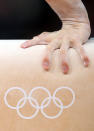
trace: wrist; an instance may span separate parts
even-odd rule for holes
[[[65,30],[64,29],[69,31],[71,29],[77,30],[78,31],[83,30],[89,32],[91,35],[91,28],[90,23],[86,22],[88,21],[83,22],[79,21],[63,21],[63,23],[61,29],[61,30]]]
[[[91,28],[89,23],[85,22],[71,21],[65,21],[64,20],[63,25],[61,29],[61,31],[72,32],[70,31],[74,32],[75,36],[77,34],[79,34],[79,37],[82,37],[83,40],[83,36],[86,36],[85,41],[87,38],[87,41],[90,36],[91,32]],[[71,36],[71,33],[70,34]]]
[[[86,21],[72,20],[66,20],[61,22],[63,23],[61,29],[61,30],[65,28],[68,28],[68,30],[70,26],[71,27],[77,29],[82,28],[86,28],[87,26],[88,31],[91,32],[91,29],[90,22]]]

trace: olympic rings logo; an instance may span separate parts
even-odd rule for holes
[[[39,110],[40,110],[44,117],[48,118],[49,119],[53,119],[57,118],[63,113],[63,109],[65,109],[71,107],[75,100],[75,94],[73,90],[71,88],[67,87],[60,87],[55,90],[52,96],[51,95],[51,94],[47,88],[41,87],[36,87],[31,90],[28,96],[27,95],[25,91],[24,90],[24,89],[17,87],[11,87],[13,88],[9,88],[6,92],[4,96],[4,101],[8,108],[9,107],[11,109],[15,109],[20,117],[23,119],[33,119],[38,114]],[[8,93],[12,91],[13,90],[17,90],[21,91],[24,95],[24,97],[20,99],[15,107],[8,104],[7,97]],[[63,106],[63,102],[57,97],[56,98],[56,93],[61,90],[64,89],[65,89],[71,92],[72,94],[73,99],[72,99],[71,103],[65,106],[64,104]],[[44,108],[46,108],[50,103],[52,99],[54,103],[59,109],[60,107],[60,110],[58,114],[54,116],[50,116],[48,115],[44,112]],[[27,99],[28,100],[31,106],[36,109],[35,113],[31,116],[27,117],[28,116],[23,116],[20,111],[21,107],[22,109],[26,103]],[[32,97],[33,92],[37,90],[40,89],[44,91],[48,94],[48,98],[47,96],[42,102],[41,105],[39,105],[37,100],[36,99]],[[57,100],[59,103],[59,104],[56,102]],[[48,102],[47,103],[47,104],[44,103]],[[34,102],[35,104],[32,103]]]

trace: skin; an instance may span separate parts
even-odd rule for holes
[[[63,25],[59,31],[51,32],[44,32],[32,38],[32,39],[25,42],[21,44],[21,48],[25,49],[26,48],[36,45],[38,45],[42,44],[47,45],[46,48],[42,63],[43,68],[48,71],[50,69],[51,65],[51,58],[53,53],[56,49],[60,49],[60,61],[62,70],[64,74],[67,74],[69,71],[69,65],[68,52],[69,48],[74,48],[80,56],[82,60],[85,67],[88,67],[89,65],[89,59],[87,55],[83,46],[84,42],[85,44],[89,38],[91,31],[90,24],[88,16],[86,9],[81,0],[46,0],[46,1],[55,12],[56,12],[63,24]]]
[[[0,74],[0,131],[94,131],[94,40],[88,41],[87,44],[83,45],[91,62],[89,68],[84,68],[77,53],[74,49],[70,49],[68,53],[70,61],[70,68],[69,74],[65,75],[61,72],[61,68],[59,68],[59,59],[58,59],[60,54],[59,49],[54,52],[52,62],[51,68],[49,72],[47,72],[42,68],[41,63],[46,46],[44,45],[35,46],[24,51],[24,50],[19,47],[22,41],[22,40],[4,40],[0,41]],[[40,86],[44,87],[50,91],[51,95],[53,94],[56,89],[62,86],[66,86],[72,89],[75,93],[76,98],[74,104],[70,107],[66,109],[64,109],[62,115],[59,117],[55,119],[48,119],[44,117],[40,111],[39,112],[35,118],[29,120],[23,119],[22,118],[18,116],[17,111],[9,108],[5,105],[4,98],[5,92],[10,88],[15,86],[19,87],[25,91],[27,95],[29,94],[32,89],[38,86]],[[11,91],[8,95],[7,99],[9,104],[13,106],[16,106],[19,100],[24,97],[23,93],[17,90],[13,91]],[[56,96],[62,101],[64,105],[68,105],[71,101],[72,100],[72,96],[70,92],[64,90],[60,90]],[[23,108],[20,109],[20,111],[23,115],[28,116],[32,116],[36,109],[33,108],[28,101],[27,101]],[[34,97],[38,102],[40,106],[43,101],[44,99],[48,97],[48,95],[45,91],[39,90],[32,94],[33,99]],[[44,109],[45,113],[52,116],[53,115],[55,115],[61,110],[54,104],[52,100],[48,107]],[[43,104],[45,105],[48,101]],[[32,104],[36,105],[34,102]],[[59,104],[58,100],[57,103]]]

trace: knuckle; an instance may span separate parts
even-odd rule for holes
[[[61,54],[65,54],[67,52],[63,49],[60,50]]]
[[[34,36],[32,40],[39,40],[39,36]]]
[[[84,57],[85,55],[86,54],[83,46],[82,45],[78,47],[80,51],[80,52]]]
[[[77,47],[78,46],[79,47],[80,46],[82,42],[77,38],[74,38],[70,40],[70,43],[72,47]]]
[[[51,44],[47,45],[47,50],[50,51],[52,50],[52,46],[50,45]]]
[[[67,51],[65,50],[67,49],[61,48],[60,51],[61,54],[66,54]]]

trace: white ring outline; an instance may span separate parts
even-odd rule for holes
[[[57,88],[53,94],[53,98],[56,97],[56,93],[60,90],[65,89],[69,90],[72,94],[73,98],[71,103],[66,106],[63,105],[65,109],[70,107],[70,105],[71,107],[75,100],[75,94],[73,90],[71,88],[67,87],[60,87],[58,88]],[[60,107],[60,105],[58,105],[56,101],[53,99],[54,103],[58,106],[56,107]]]
[[[48,93],[48,95],[50,99],[49,100],[48,103],[46,105],[44,105],[44,108],[46,108],[50,103],[51,102],[51,98],[52,97],[50,91],[46,88],[40,86],[39,87],[36,87],[32,89],[29,94],[29,97],[31,98],[32,97],[32,94],[34,91],[38,89],[41,89]],[[36,108],[36,106],[31,102],[30,98],[29,101],[31,105],[35,108]],[[37,107],[38,108],[41,109],[41,106]],[[43,108],[43,107],[42,108]]]
[[[35,113],[31,116],[28,117],[21,114],[19,108],[20,103],[24,100],[24,101],[28,99],[28,100],[31,99],[35,102],[38,107],[38,101],[37,103],[36,99],[28,97],[23,97],[25,98],[21,98],[18,102],[17,105],[17,109],[16,109],[19,116],[24,119],[31,119],[35,117],[36,117],[36,116],[38,113],[39,112],[39,108],[36,109]],[[24,103],[24,105],[25,105],[25,104]]]
[[[58,108],[61,108],[60,112],[56,115],[54,116],[50,116],[46,114],[43,110],[45,108],[41,108],[41,112],[44,116],[45,117],[49,119],[55,119],[59,117],[63,112],[63,107],[64,109],[62,101],[58,98],[56,97],[52,98],[54,97],[51,97],[52,100],[55,99],[62,105]],[[48,99],[50,98],[48,97],[44,99],[41,105],[42,107],[43,105],[47,100]],[[53,100],[53,102],[54,102],[54,101]],[[56,104],[56,106],[57,106],[57,105]]]
[[[16,109],[19,116],[24,119],[30,119],[34,118],[38,113],[40,108],[41,110],[41,112],[44,116],[45,117],[49,119],[54,119],[58,117],[62,114],[64,108],[69,108],[74,103],[75,99],[75,94],[73,90],[71,88],[67,87],[60,87],[55,90],[53,94],[53,96],[51,96],[51,94],[49,90],[47,88],[43,87],[34,87],[30,92],[28,98],[26,92],[24,91],[25,90],[19,87],[11,87],[13,88],[9,88],[6,92],[4,98],[5,103],[8,107],[12,109]],[[6,99],[9,92],[13,90],[19,90],[23,93],[25,97],[22,97],[18,102],[16,107],[9,105],[7,99]],[[57,97],[56,98],[56,93],[60,90],[62,89],[66,89],[70,91],[72,93],[73,97],[72,102],[66,106],[64,106],[62,101]],[[28,117],[24,116],[21,114],[19,109],[23,107],[28,99],[29,101],[29,102],[36,110],[34,114],[32,116]],[[53,100],[54,104],[61,109],[59,113],[57,115],[53,116],[49,116],[42,110],[45,108],[50,104],[51,100]],[[48,93],[48,96],[50,97],[46,97],[42,102],[40,107],[36,99],[32,97],[31,97],[33,92],[38,89],[41,89]],[[43,105],[48,99],[48,103],[43,106]],[[23,100],[24,100],[24,101],[21,106],[19,106],[20,104]],[[34,101],[36,105],[36,107],[32,102],[30,101]],[[60,104],[60,105],[55,101],[57,100]]]
[[[4,101],[7,106],[12,109],[17,109],[17,107],[12,106],[8,104],[7,97],[8,93],[12,91],[13,90],[19,90],[23,93],[26,98],[27,96],[27,95],[25,91],[23,91],[25,90],[19,87],[11,87],[13,88],[9,88],[5,93],[4,97]],[[26,102],[26,99],[21,106],[18,108],[22,108]],[[23,98],[24,98],[24,97],[23,96]]]

